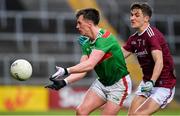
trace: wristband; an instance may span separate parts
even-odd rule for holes
[[[153,85],[154,86],[155,86],[155,82],[153,80],[149,80]]]
[[[64,74],[64,75],[68,75],[69,73],[67,69],[68,68],[64,68],[65,73]]]
[[[64,80],[67,86],[68,82],[65,78]]]

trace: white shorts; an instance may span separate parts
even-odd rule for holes
[[[139,85],[137,90],[135,94],[137,95],[141,95],[148,98],[149,97],[156,101],[160,106],[162,108],[164,108],[167,104],[171,102],[174,97],[175,91],[175,87],[172,89],[161,87],[154,87],[152,91],[150,92],[141,92],[141,86],[145,85],[144,84],[144,83],[145,82],[141,81],[140,85]]]
[[[114,84],[110,86],[104,86],[97,78],[91,86],[90,89],[91,89],[97,93],[97,95],[99,95],[103,100],[107,101],[111,101],[121,106],[125,103],[124,102],[128,96],[131,92],[132,88],[132,85],[131,80],[129,75],[126,76]]]

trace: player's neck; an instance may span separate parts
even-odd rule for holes
[[[148,27],[150,24],[148,23],[146,23],[137,30],[139,34],[143,33]]]
[[[98,26],[94,26],[93,28],[92,26],[91,33],[91,37],[89,37],[93,40],[92,41],[96,39],[99,33],[100,28]]]

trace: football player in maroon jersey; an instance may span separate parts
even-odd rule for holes
[[[176,78],[173,72],[174,70],[174,66],[173,59],[171,55],[170,51],[163,35],[158,29],[150,25],[150,20],[152,13],[151,7],[148,5],[144,3],[134,3],[131,7],[130,12],[131,10],[130,19],[131,23],[131,27],[137,31],[134,34],[129,37],[126,43],[122,48],[125,59],[133,53],[137,56],[138,61],[142,69],[143,74],[143,78],[135,94],[135,96],[130,106],[128,114],[131,115],[148,115],[152,114],[157,111],[161,108],[163,108],[173,99],[175,91]]]

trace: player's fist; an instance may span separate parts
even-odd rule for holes
[[[64,81],[66,80],[51,80],[53,83],[45,86],[45,88],[49,88],[54,90],[58,90],[62,88],[68,84]]]
[[[150,92],[153,88],[155,84],[154,83],[151,79],[150,81],[145,82],[145,83],[141,88],[141,92]]]
[[[53,80],[54,79],[58,79],[56,78],[61,77],[65,75],[68,75],[68,70],[65,68],[60,67],[56,66],[57,71],[55,71],[57,72],[53,74],[53,75],[49,78]]]

